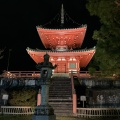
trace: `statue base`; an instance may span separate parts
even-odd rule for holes
[[[39,115],[41,116],[37,115],[33,115],[33,116],[32,120],[56,120],[56,115],[48,115],[50,116],[44,115]]]

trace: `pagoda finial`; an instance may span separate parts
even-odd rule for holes
[[[64,23],[64,10],[63,5],[62,3],[61,10],[61,25],[65,24]]]

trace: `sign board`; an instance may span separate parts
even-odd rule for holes
[[[8,100],[8,95],[6,94],[5,93],[2,97],[3,100]]]
[[[80,96],[80,100],[82,101],[86,101],[86,96]]]

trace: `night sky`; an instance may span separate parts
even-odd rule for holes
[[[4,48],[4,56],[2,60],[0,60],[0,71],[6,70],[8,66],[8,68],[8,70],[37,70],[35,66],[36,65],[35,63],[30,57],[27,53],[26,50],[27,47],[34,48],[45,49],[41,42],[36,29],[36,26],[41,25],[45,25],[46,23],[50,23],[51,20],[59,13],[60,13],[61,5],[63,3],[65,11],[66,11],[70,18],[75,22],[81,24],[87,24],[87,30],[85,38],[83,43],[82,48],[88,48],[92,47],[96,45],[96,42],[92,40],[92,35],[94,30],[99,29],[100,25],[99,20],[96,16],[91,17],[89,13],[86,9],[85,6],[86,0],[81,0],[69,1],[65,0],[62,2],[62,0],[32,0],[34,1],[26,0],[0,0],[0,48]],[[10,49],[10,53],[9,66],[8,65],[9,51]]]

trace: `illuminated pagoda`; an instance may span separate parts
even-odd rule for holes
[[[54,64],[52,65],[57,64],[57,66],[55,70],[52,72],[57,73],[63,73],[76,72],[80,71],[80,68],[85,68],[88,64],[92,58],[95,53],[95,47],[90,49],[80,49],[81,46],[83,42],[86,32],[87,26],[85,25],[79,26],[81,27],[71,28],[64,28],[64,11],[63,6],[62,4],[61,13],[61,27],[58,29],[45,28],[40,26],[37,26],[37,31],[42,42],[46,49],[51,49],[49,50],[32,49],[28,47],[27,49],[26,49],[31,58],[37,63],[43,62],[44,59],[43,58],[44,54],[48,53],[50,56],[50,62],[51,62]]]

